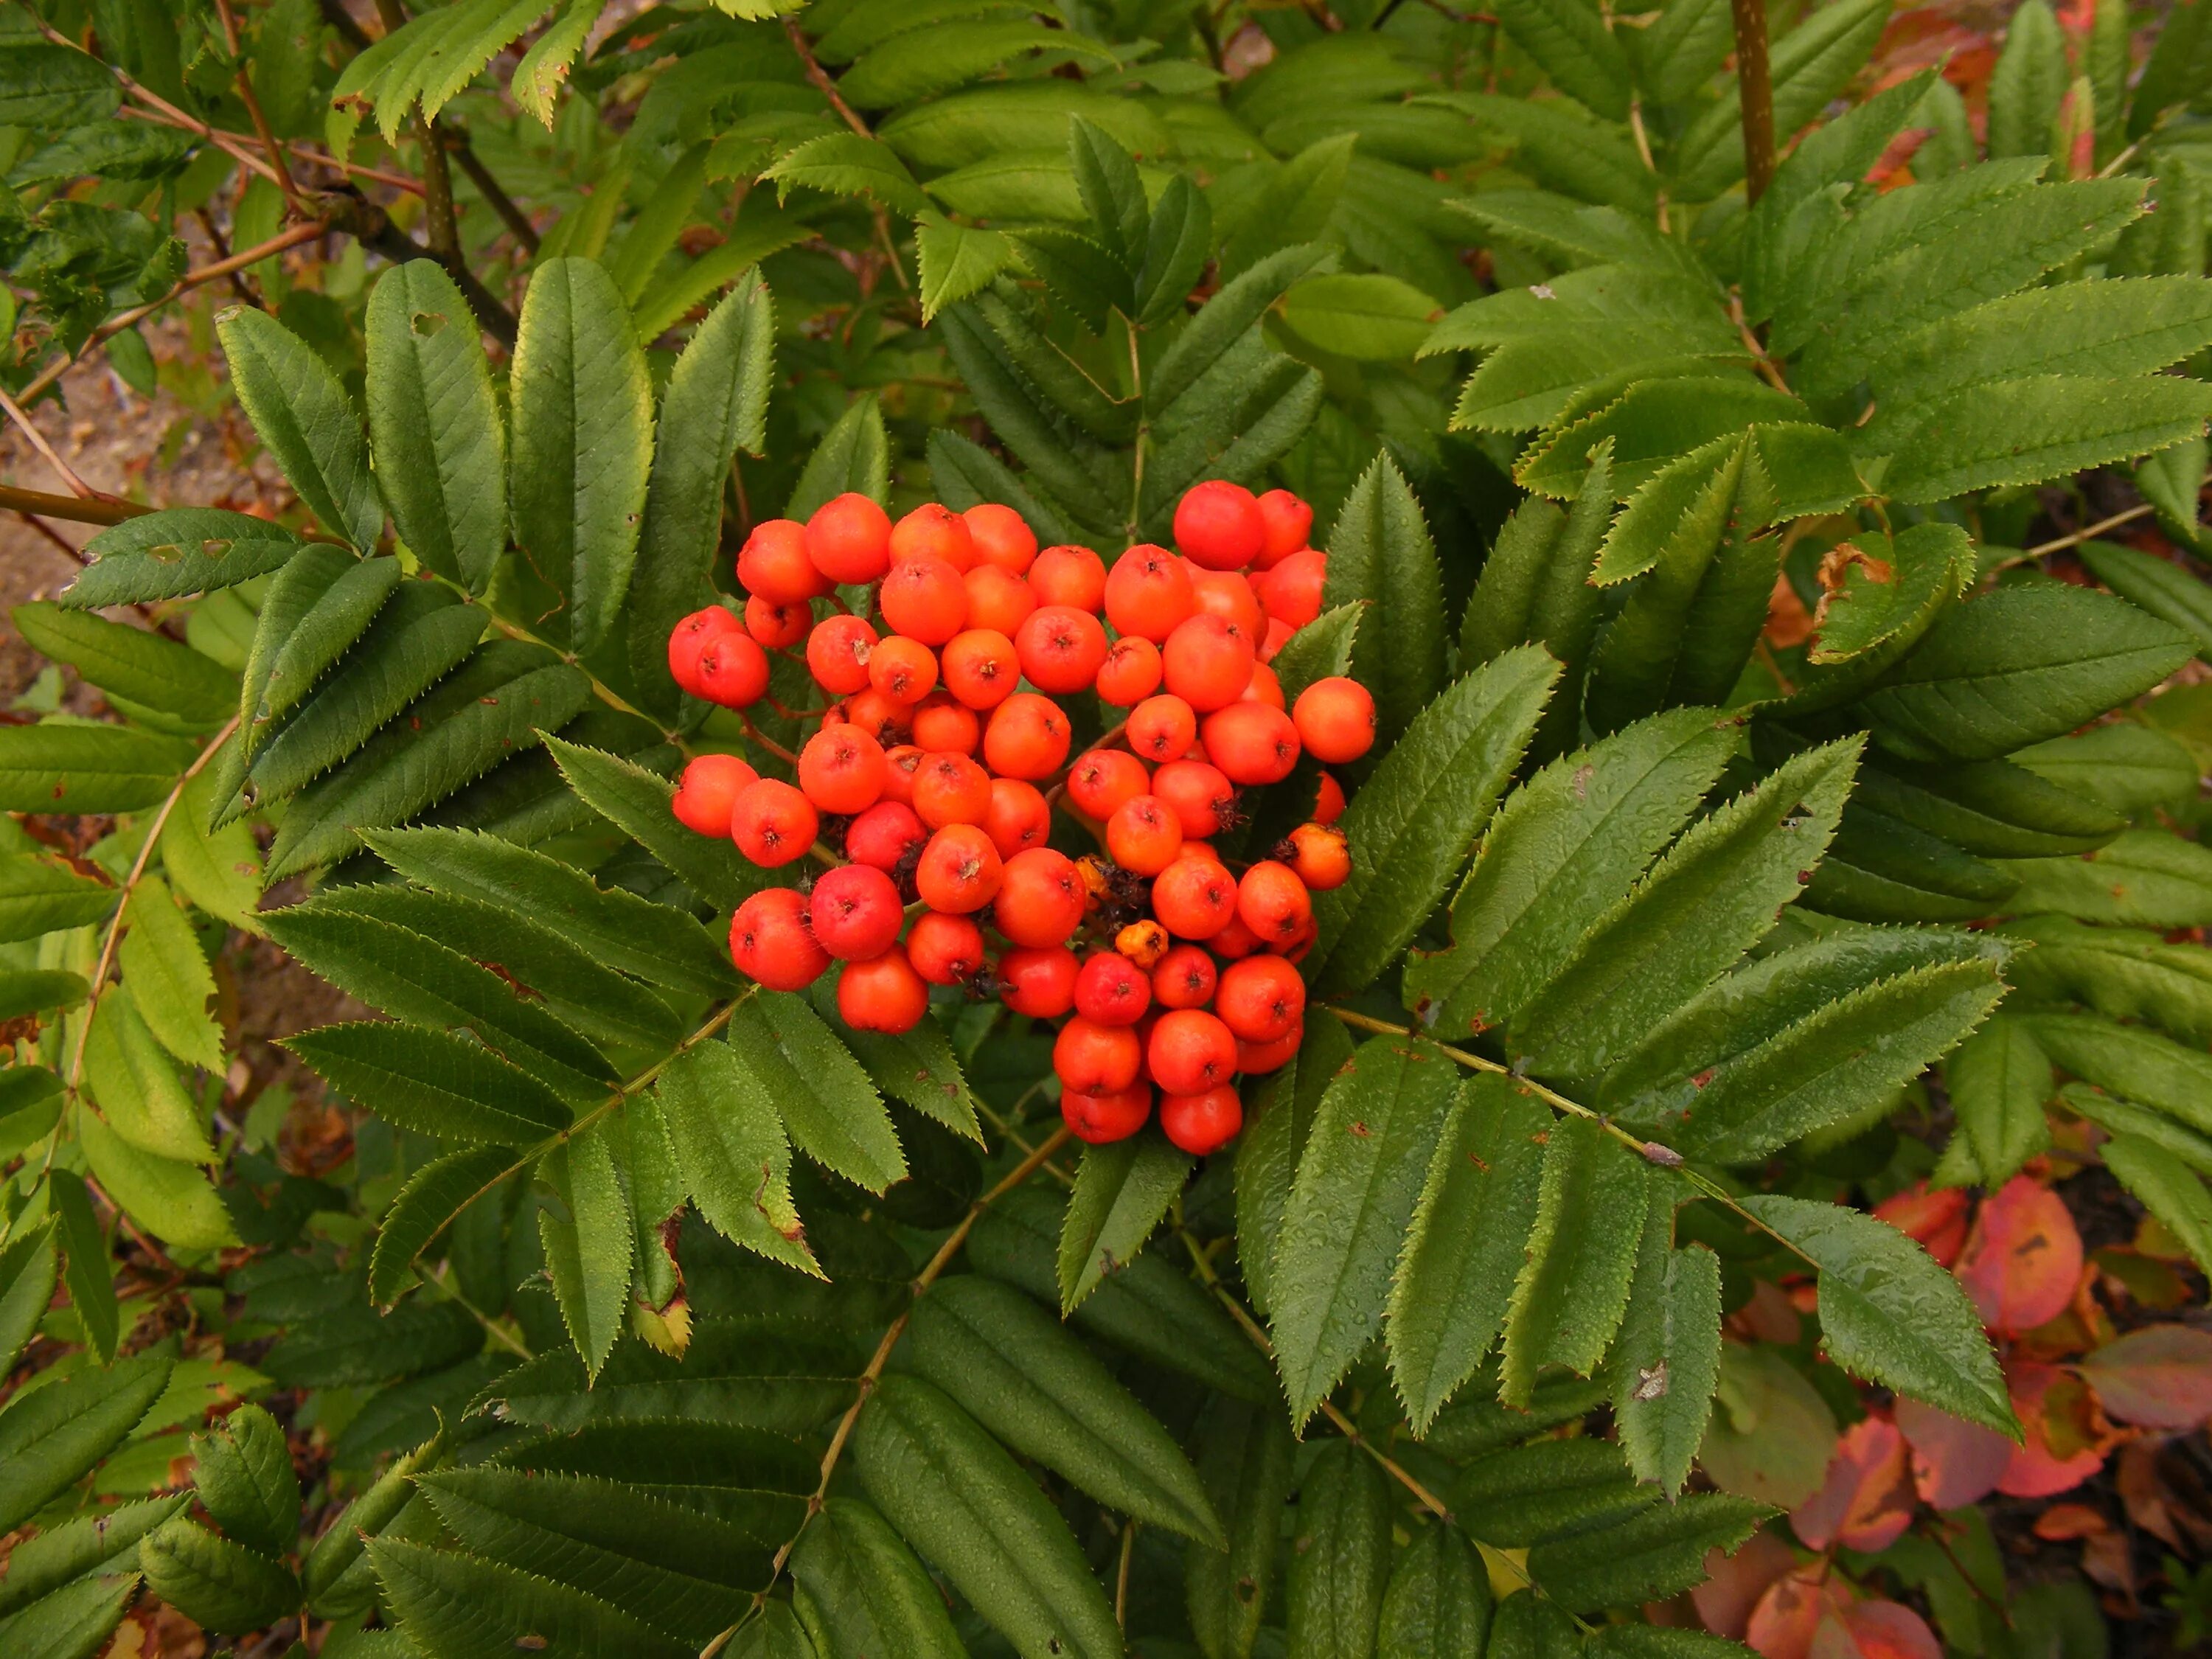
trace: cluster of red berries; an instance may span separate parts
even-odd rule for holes
[[[1117,1141],[1148,1121],[1158,1087],[1162,1129],[1178,1147],[1204,1154],[1230,1141],[1243,1124],[1235,1075],[1274,1070],[1297,1051],[1305,1004],[1297,963],[1314,935],[1310,892],[1339,886],[1351,872],[1340,787],[1323,772],[1313,814],[1267,857],[1233,871],[1208,839],[1238,822],[1238,789],[1282,781],[1304,754],[1334,764],[1358,759],[1374,742],[1373,699],[1355,680],[1325,678],[1286,702],[1268,660],[1321,607],[1326,556],[1307,545],[1313,513],[1293,495],[1211,481],[1188,492],[1174,515],[1176,550],[1143,544],[1107,564],[1087,547],[1043,548],[1016,512],[989,503],[958,514],[931,502],[895,522],[867,495],[842,495],[806,520],[761,523],[737,557],[744,617],[715,605],[679,622],[668,645],[671,674],[693,696],[741,710],[768,696],[771,652],[798,653],[830,700],[783,780],[728,755],[701,755],[686,767],[673,811],[694,831],[728,838],[763,868],[820,862],[812,880],[756,893],[735,912],[730,948],[738,969],[767,988],[797,991],[841,961],[836,1006],[852,1028],[902,1032],[925,1016],[931,986],[959,986],[1059,1025],[1054,1054],[1066,1121],[1086,1141]],[[1097,744],[1069,760],[1073,726],[1059,699],[1086,692],[1127,714]],[[1100,850],[1074,858],[1051,846],[1056,805]],[[865,616],[838,598],[839,586],[868,588]]]

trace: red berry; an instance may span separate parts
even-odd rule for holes
[[[1104,612],[1118,633],[1161,643],[1198,609],[1188,572],[1171,551],[1155,545],[1140,544],[1128,548],[1115,563],[1104,583]]]
[[[941,690],[926,697],[913,709],[909,722],[915,744],[927,750],[973,754],[980,741],[983,726],[975,712]]]
[[[1072,737],[1067,718],[1059,706],[1046,696],[1027,692],[1014,694],[993,712],[984,732],[982,751],[987,764],[996,775],[1033,781],[1046,778],[1058,769],[1066,759]]]
[[[814,627],[808,637],[805,652],[808,668],[815,681],[834,696],[847,696],[871,684],[870,661],[878,637],[874,629],[862,617],[842,613],[830,616]]]
[[[911,706],[919,702],[936,686],[939,667],[936,655],[921,642],[895,634],[875,644],[867,659],[867,682],[879,694],[897,704]]]
[[[965,984],[985,963],[987,958],[984,938],[980,927],[969,917],[929,911],[917,918],[909,931],[905,947],[913,967],[929,982],[939,985]]]
[[[1094,820],[1106,822],[1124,802],[1149,791],[1150,773],[1134,756],[1120,750],[1092,749],[1078,757],[1069,770],[1066,781],[1067,797],[1079,810]]]
[[[1202,761],[1175,760],[1156,769],[1152,789],[1175,813],[1185,838],[1201,840],[1218,833],[1236,813],[1236,794],[1229,779],[1221,770]]]
[[[876,738],[879,744],[888,747],[900,743],[910,732],[914,711],[879,692],[872,684],[849,696],[841,707],[844,720]]]
[[[1224,927],[1206,942],[1208,949],[1222,963],[1233,962],[1258,953],[1266,943],[1237,915],[1232,915]]]
[[[1168,1012],[1153,1025],[1146,1047],[1146,1064],[1152,1079],[1168,1094],[1197,1094],[1230,1082],[1235,1074],[1237,1043],[1234,1035],[1220,1018],[1202,1010],[1182,1009]]]
[[[1270,616],[1267,617],[1265,631],[1258,653],[1261,662],[1271,664],[1297,630],[1279,617]]]
[[[1331,677],[1312,682],[1298,696],[1291,714],[1304,749],[1322,762],[1334,764],[1357,760],[1372,747],[1376,736],[1376,712],[1373,698],[1365,687],[1350,678]]]
[[[1065,1090],[1082,1094],[1113,1093],[1134,1085],[1144,1063],[1144,1046],[1134,1031],[1127,1025],[1106,1025],[1078,1015],[1066,1022],[1057,1033],[1053,1053],[1053,1066]]]
[[[1063,945],[1041,947],[1019,947],[1006,951],[998,963],[998,973],[1002,984],[1002,1000],[1013,1012],[1033,1018],[1056,1018],[1071,1009],[1079,965],[1074,952]]]
[[[1064,943],[1081,926],[1087,902],[1087,890],[1073,860],[1051,848],[1031,848],[1006,860],[994,913],[996,929],[1013,945],[1038,947]]]
[[[873,737],[859,726],[849,723],[822,728],[801,747],[797,767],[798,781],[807,799],[820,811],[837,814],[855,814],[873,805],[882,796],[886,767],[883,749]]]
[[[881,578],[890,568],[890,521],[882,507],[869,497],[855,491],[839,495],[817,510],[805,526],[805,549],[810,561],[830,583],[869,583]]]
[[[1173,532],[1177,547],[1197,564],[1212,570],[1237,570],[1253,562],[1267,547],[1266,523],[1258,503],[1249,489],[1224,480],[1211,480],[1198,484],[1183,495],[1176,510]]]
[[[792,520],[769,520],[756,526],[739,551],[735,566],[738,580],[750,595],[775,605],[800,605],[830,590],[833,584],[809,557],[807,531]]]
[[[1105,821],[1105,838],[1108,853],[1116,865],[1138,875],[1154,876],[1164,871],[1179,857],[1184,839],[1182,823],[1172,805],[1154,794],[1141,793],[1122,801]]]
[[[731,613],[718,605],[706,607],[681,618],[672,631],[668,642],[667,664],[670,674],[681,689],[695,696],[703,696],[699,688],[698,671],[700,656],[709,644],[728,633],[737,631],[738,625]]]
[[[1180,944],[1168,950],[1152,971],[1152,994],[1161,1006],[1170,1010],[1202,1007],[1212,1000],[1216,991],[1218,972],[1213,957],[1206,948],[1194,944]]]
[[[853,1030],[901,1033],[913,1029],[927,1013],[928,986],[909,961],[905,951],[895,943],[874,958],[849,963],[839,978],[836,998],[839,1012],[845,1024]]]
[[[944,647],[942,666],[946,691],[965,708],[983,712],[995,708],[1018,690],[1022,672],[1014,642],[1001,631],[975,627],[957,635]]]
[[[1194,570],[1191,577],[1197,614],[1212,615],[1237,623],[1255,644],[1263,636],[1267,617],[1263,606],[1251,582],[1242,573]]]
[[[745,600],[744,617],[745,630],[765,649],[788,649],[805,640],[814,623],[811,604],[802,602],[777,605],[754,594]]]
[[[833,868],[816,880],[810,899],[810,917],[815,938],[833,957],[849,962],[870,959],[881,954],[896,942],[903,926],[903,910],[895,883],[883,870],[856,862]]]
[[[1158,689],[1164,672],[1159,649],[1152,641],[1129,635],[1115,641],[1096,678],[1095,689],[1102,701],[1116,707],[1131,708],[1148,698]]]
[[[828,966],[830,957],[811,934],[806,897],[789,888],[771,888],[752,895],[740,904],[732,918],[730,938],[731,958],[738,970],[769,989],[798,991],[812,983]]]
[[[1305,885],[1286,865],[1272,860],[1255,863],[1246,871],[1238,885],[1237,915],[1256,936],[1272,945],[1289,944],[1303,932],[1311,916],[1311,900]]]
[[[1326,554],[1308,549],[1296,551],[1254,580],[1254,586],[1268,616],[1281,619],[1294,629],[1303,628],[1318,617],[1322,605],[1326,573]]]
[[[1133,752],[1146,762],[1158,765],[1181,758],[1197,738],[1196,712],[1182,698],[1168,693],[1147,697],[1133,708],[1126,723],[1126,736]]]
[[[969,532],[978,567],[993,566],[1018,576],[1028,571],[1039,553],[1036,538],[1019,514],[1010,507],[986,501],[969,508],[962,514]]]
[[[1119,951],[1100,951],[1085,960],[1075,981],[1075,1007],[1083,1017],[1107,1026],[1132,1025],[1147,1012],[1152,998],[1152,976]]]
[[[1351,857],[1345,831],[1332,824],[1309,823],[1294,829],[1287,840],[1289,856],[1284,860],[1310,891],[1327,891],[1341,886],[1351,874]]]
[[[1233,1140],[1243,1127],[1242,1103],[1235,1086],[1225,1085],[1188,1095],[1164,1093],[1159,1104],[1162,1131],[1177,1149],[1199,1156],[1207,1156]]]
[[[1022,623],[1014,638],[1022,672],[1041,690],[1063,695],[1091,689],[1109,648],[1105,631],[1095,616],[1066,605],[1045,605],[1032,612]]]
[[[989,804],[983,826],[1003,859],[1011,860],[1028,850],[1046,847],[1050,833],[1051,809],[1042,793],[1030,783],[1016,779],[997,778],[991,780]]]
[[[987,629],[1012,637],[1039,603],[1028,583],[1010,571],[995,565],[978,563],[964,573],[963,582],[968,592],[968,618],[969,628]]]
[[[913,778],[912,805],[921,822],[933,830],[955,823],[981,826],[989,815],[993,780],[981,766],[966,755],[943,752],[927,755]]]
[[[770,666],[764,650],[742,629],[733,629],[708,641],[698,655],[693,693],[721,707],[741,709],[757,702],[768,690]]]
[[[1303,1043],[1304,1026],[1302,1019],[1283,1036],[1268,1042],[1258,1043],[1240,1040],[1238,1046],[1238,1069],[1241,1073],[1250,1076],[1263,1075],[1278,1070],[1294,1058]]]
[[[943,561],[957,571],[965,572],[974,563],[974,550],[969,526],[963,518],[939,502],[927,502],[914,509],[892,526],[889,545],[893,566],[912,558],[933,557]]]
[[[732,811],[738,793],[758,778],[754,769],[738,757],[719,754],[699,755],[687,764],[671,805],[678,821],[699,834],[726,838],[730,835]]]
[[[1222,931],[1236,915],[1238,886],[1236,878],[1216,860],[1200,857],[1180,857],[1153,879],[1152,892],[1152,912],[1172,935],[1182,939],[1206,940]]]
[[[1218,709],[1238,700],[1252,679],[1256,658],[1251,636],[1239,626],[1212,614],[1200,613],[1186,620],[1170,635],[1162,650],[1164,684],[1168,691],[1200,713]]]
[[[910,805],[886,798],[863,810],[847,827],[843,839],[845,855],[854,862],[890,873],[927,841],[929,833]]]
[[[781,867],[805,856],[818,835],[819,821],[817,808],[799,789],[779,780],[761,778],[738,792],[732,810],[731,837],[740,850],[756,864],[767,868]]]
[[[1063,1120],[1076,1136],[1088,1144],[1109,1144],[1127,1139],[1141,1129],[1150,1115],[1152,1093],[1150,1085],[1141,1084],[1107,1095],[1087,1095],[1064,1090],[1060,1103]]]
[[[985,830],[973,824],[951,823],[936,830],[917,865],[915,881],[920,897],[931,909],[955,915],[968,915],[982,908],[997,896],[1003,878],[1004,862]]]
[[[915,744],[900,744],[885,750],[886,768],[884,798],[887,800],[911,805],[915,780],[927,753]]]
[[[1334,824],[1342,817],[1346,806],[1346,799],[1341,787],[1333,775],[1324,770],[1320,777],[1313,817],[1315,821],[1323,825]]]
[[[1297,969],[1279,957],[1258,954],[1234,963],[1221,974],[1214,1006],[1218,1015],[1242,1042],[1273,1042],[1298,1026],[1305,1007],[1304,982]]]
[[[893,630],[933,647],[942,646],[966,626],[969,593],[958,568],[942,558],[924,555],[894,565],[879,586],[878,602],[884,619]]]
[[[1261,702],[1280,711],[1286,707],[1279,680],[1273,670],[1264,663],[1255,663],[1251,678],[1239,700]]]
[[[1039,605],[1061,605],[1094,613],[1101,608],[1107,572],[1097,554],[1086,547],[1062,545],[1044,549],[1036,558],[1026,576]]]
[[[1256,503],[1263,526],[1263,546],[1255,562],[1262,569],[1271,568],[1291,554],[1308,545],[1314,515],[1312,507],[1288,490],[1277,488],[1259,496]]]
[[[1221,774],[1240,786],[1266,785],[1281,781],[1294,769],[1302,750],[1297,730],[1286,713],[1262,702],[1239,701],[1207,715],[1201,725],[1201,740]]]

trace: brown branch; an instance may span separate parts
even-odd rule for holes
[[[836,88],[836,83],[818,63],[795,16],[787,15],[783,20],[786,33],[802,64],[807,77],[854,132],[866,137],[873,136],[867,124],[847,104]]]
[[[500,185],[483,162],[477,157],[465,136],[453,128],[445,128],[453,160],[527,252],[534,255],[540,246],[540,237],[527,216]]]
[[[1731,0],[1746,167],[1747,203],[1755,205],[1769,185],[1774,171],[1776,146],[1771,67],[1769,60],[1765,0]]]
[[[239,64],[234,81],[257,135],[276,173],[278,185],[294,216],[309,220],[316,216],[302,198],[287,165],[285,154],[265,116],[240,53],[240,40],[230,0],[215,0],[229,58]]]
[[[33,448],[63,479],[73,495],[81,500],[89,500],[100,495],[55,451],[39,428],[14,398],[0,389],[0,409],[23,433]]]
[[[116,525],[153,510],[132,502],[106,498],[80,499],[0,483],[0,508],[65,520],[107,526]]]

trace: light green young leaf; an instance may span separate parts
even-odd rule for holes
[[[880,404],[872,394],[855,398],[830,428],[809,458],[785,509],[786,516],[803,521],[835,496],[849,492],[861,493],[881,503],[889,498],[889,442]]]
[[[191,758],[189,744],[134,728],[54,719],[38,725],[0,727],[0,811],[68,815],[133,811],[161,801]]]
[[[1847,1207],[1776,1194],[1751,1194],[1740,1201],[1751,1216],[1819,1267],[1824,1346],[1830,1357],[1854,1374],[1932,1404],[1954,1415],[2015,1437],[2019,1431],[2003,1383],[1975,1310],[1957,1283],[1911,1239],[1887,1223]]]
[[[237,687],[234,676],[202,653],[150,629],[136,628],[47,602],[15,605],[9,614],[17,631],[41,655],[75,669],[84,681],[157,717],[167,729],[206,731],[222,724],[237,703]]]
[[[135,1006],[161,1044],[185,1062],[215,1073],[223,1070],[222,1035],[209,1010],[216,991],[214,977],[198,938],[161,877],[143,875],[124,908],[126,932],[118,957]]]
[[[1281,301],[1281,317],[1290,330],[1323,352],[1358,361],[1405,361],[1413,357],[1442,313],[1433,298],[1400,277],[1378,272],[1315,276],[1292,287]]]
[[[335,374],[315,351],[264,311],[234,306],[218,315],[216,325],[236,396],[301,498],[321,526],[364,553],[373,548],[382,526],[383,516],[358,414]]]
[[[1062,1315],[1072,1312],[1106,1277],[1134,1260],[1188,1178],[1194,1160],[1167,1143],[1146,1137],[1132,1137],[1118,1142],[1084,1149],[1060,1237],[1057,1266]]]
[[[2107,1141],[2100,1152],[2108,1170],[2183,1243],[2201,1270],[2212,1261],[2212,1194],[2198,1175],[2180,1165],[2155,1140],[2125,1132]]]
[[[1191,1467],[1166,1431],[1058,1321],[1019,1291],[983,1275],[946,1279],[915,1302],[893,1364],[935,1384],[1011,1449],[1055,1470],[1110,1509],[1218,1549],[1229,1541]]]
[[[1991,159],[2044,155],[2049,149],[2051,131],[2065,92],[2069,77],[2066,42],[2046,0],[2025,0],[2010,18],[1989,85],[1987,153]]]
[[[788,994],[759,990],[743,1000],[730,1018],[726,1041],[732,1053],[773,1103],[796,1146],[820,1164],[868,1191],[879,1194],[907,1174],[907,1165],[892,1123],[872,1083],[848,1050],[803,998]]]
[[[56,856],[27,854],[0,854],[0,942],[9,943],[32,939],[49,932],[86,926],[105,918],[114,907],[117,891],[106,884],[76,873]]]
[[[215,1164],[217,1157],[209,1139],[203,1110],[179,1074],[175,1062],[145,1024],[127,982],[100,998],[86,1035],[84,1077],[101,1117],[122,1140],[149,1154],[202,1164]]]
[[[1535,1220],[1504,1323],[1500,1401],[1526,1407],[1540,1370],[1556,1364],[1584,1376],[1593,1376],[1622,1320],[1648,1207],[1649,1168],[1591,1119],[1571,1116],[1554,1124],[1546,1146]]]
[[[928,203],[905,166],[887,145],[875,138],[848,131],[832,131],[811,139],[781,156],[760,176],[779,184],[779,201],[787,198],[791,186],[797,185],[842,197],[868,196],[902,215],[914,216],[927,210]]]
[[[821,1278],[822,1271],[805,1240],[789,1188],[790,1151],[775,1103],[760,1083],[725,1044],[711,1042],[698,1043],[668,1065],[654,1089],[688,1188],[705,1219],[729,1239],[776,1261]]]
[[[126,1142],[95,1114],[79,1113],[76,1131],[91,1173],[111,1200],[147,1231],[178,1247],[196,1249],[217,1248],[239,1242],[233,1220],[205,1172],[195,1163],[159,1156]]]
[[[234,822],[215,830],[208,828],[217,806],[216,770],[221,757],[189,781],[163,828],[160,848],[163,870],[181,896],[200,909],[250,933],[261,932],[258,907],[263,884],[260,851],[247,824]],[[234,746],[242,740],[235,735],[228,741]]]
[[[1427,1175],[1391,1283],[1385,1328],[1393,1378],[1416,1436],[1425,1434],[1443,1405],[1478,1368],[1502,1328],[1528,1237],[1536,1224],[1545,1146],[1553,1127],[1552,1112],[1505,1079],[1481,1073],[1462,1081],[1428,1163]]]
[[[1317,941],[1305,972],[1322,992],[1365,988],[1415,935],[1472,850],[1529,740],[1559,671],[1557,663],[1538,647],[1522,646],[1462,678],[1419,714],[1357,796],[1343,823],[1356,853],[1352,878],[1316,902]]]
[[[55,1223],[49,1219],[27,1227],[0,1249],[0,1360],[12,1368],[49,1308],[60,1277]],[[112,1332],[105,1344],[98,1343],[92,1319],[82,1320],[103,1363],[113,1354]]]
[[[425,258],[392,268],[379,279],[367,313],[367,403],[376,481],[401,540],[428,568],[480,593],[488,583],[505,544],[507,520],[506,424],[494,391],[475,316],[453,280],[437,263]]]
[[[1457,1070],[1443,1053],[1417,1040],[1385,1036],[1364,1043],[1322,1097],[1268,1269],[1271,1325],[1276,1360],[1296,1426],[1303,1426],[1376,1332],[1391,1274],[1414,1213],[1435,1145],[1458,1086]]]
[[[590,259],[560,258],[538,264],[525,298],[511,378],[514,422],[508,484],[515,534],[541,575],[568,601],[567,630],[573,646],[586,650],[606,637],[630,586],[654,444],[651,380],[629,308],[605,269]]]
[[[567,0],[557,17],[530,46],[517,64],[509,88],[517,103],[550,130],[558,90],[605,5],[605,0]]]
[[[108,1369],[83,1368],[58,1383],[17,1395],[0,1418],[0,1460],[7,1463],[11,1478],[0,1497],[0,1523],[14,1531],[90,1471],[131,1433],[165,1391],[174,1364],[170,1356],[157,1350],[133,1356]]]
[[[986,1431],[941,1391],[916,1378],[894,1375],[885,1378],[862,1411],[850,1445],[853,1461],[869,1498],[904,1537],[936,1565],[983,1617],[1026,1654],[1063,1653],[1073,1659],[1118,1659],[1124,1648],[1110,1606],[1066,1525],[1034,1482]]]
[[[49,1174],[56,1224],[56,1237],[65,1255],[64,1282],[88,1344],[103,1365],[112,1363],[120,1335],[120,1314],[106,1233],[93,1207],[85,1180],[73,1172],[57,1170]],[[37,1311],[43,1316],[45,1304]]]

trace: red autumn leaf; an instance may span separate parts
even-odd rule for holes
[[[1970,1423],[1918,1401],[1899,1397],[1895,1405],[1896,1425],[1911,1448],[1915,1484],[1920,1498],[1939,1511],[1957,1509],[1978,1500],[1995,1489],[2009,1465],[2014,1447],[2009,1438],[1980,1425]]]
[[[2086,1504],[2063,1503],[2051,1505],[2038,1516],[2032,1528],[2037,1537],[2048,1541],[2061,1541],[2094,1536],[2112,1530],[2112,1523],[2101,1512]]]
[[[1821,1490],[1790,1515],[1791,1526],[1802,1543],[1817,1551],[1835,1543],[1870,1553],[1887,1548],[1908,1528],[1914,1508],[1914,1493],[1906,1443],[1893,1422],[1872,1415],[1850,1428],[1838,1444]]]
[[[1943,1649],[1924,1620],[1909,1607],[1887,1600],[1869,1600],[1843,1609],[1839,1614],[1824,1622],[1811,1647],[1809,1659],[1943,1659]]]
[[[2087,1354],[2077,1365],[2110,1416],[2122,1421],[2157,1429],[2187,1430],[2212,1416],[2212,1333],[2178,1324],[2146,1327]]]
[[[2093,1443],[2082,1447],[2072,1424],[2062,1425],[2063,1449],[2053,1449],[2052,1424],[2046,1420],[2046,1403],[2065,1406],[2063,1393],[2052,1401],[2052,1392],[2069,1379],[2057,1367],[2023,1364],[2013,1367],[2008,1381],[2014,1408],[2026,1431],[2025,1443],[2014,1449],[1997,1489],[2009,1496],[2029,1498],[2050,1496],[2072,1488],[2098,1472],[2104,1463],[2103,1449]]]
[[[1775,1530],[1764,1528],[1731,1555],[1718,1547],[1709,1553],[1705,1564],[1707,1579],[1692,1592],[1692,1601],[1706,1630],[1733,1640],[1742,1640],[1754,1609],[1769,1588],[1796,1567],[1797,1556]]]
[[[1810,1659],[1814,1642],[1824,1625],[1839,1621],[1842,1612],[1856,1599],[1856,1592],[1822,1562],[1814,1562],[1784,1576],[1766,1589],[1751,1614],[1743,1640],[1765,1659]]]
[[[1940,1264],[1949,1268],[1956,1260],[1966,1237],[1969,1200],[1961,1188],[1929,1189],[1924,1181],[1898,1193],[1875,1207],[1873,1213],[1918,1241]]]
[[[2084,1256],[2079,1232],[2059,1196],[2022,1175],[2015,1177],[1983,1203],[1954,1270],[1990,1329],[2008,1334],[2029,1331],[2058,1316],[2069,1306],[2081,1276]]]

